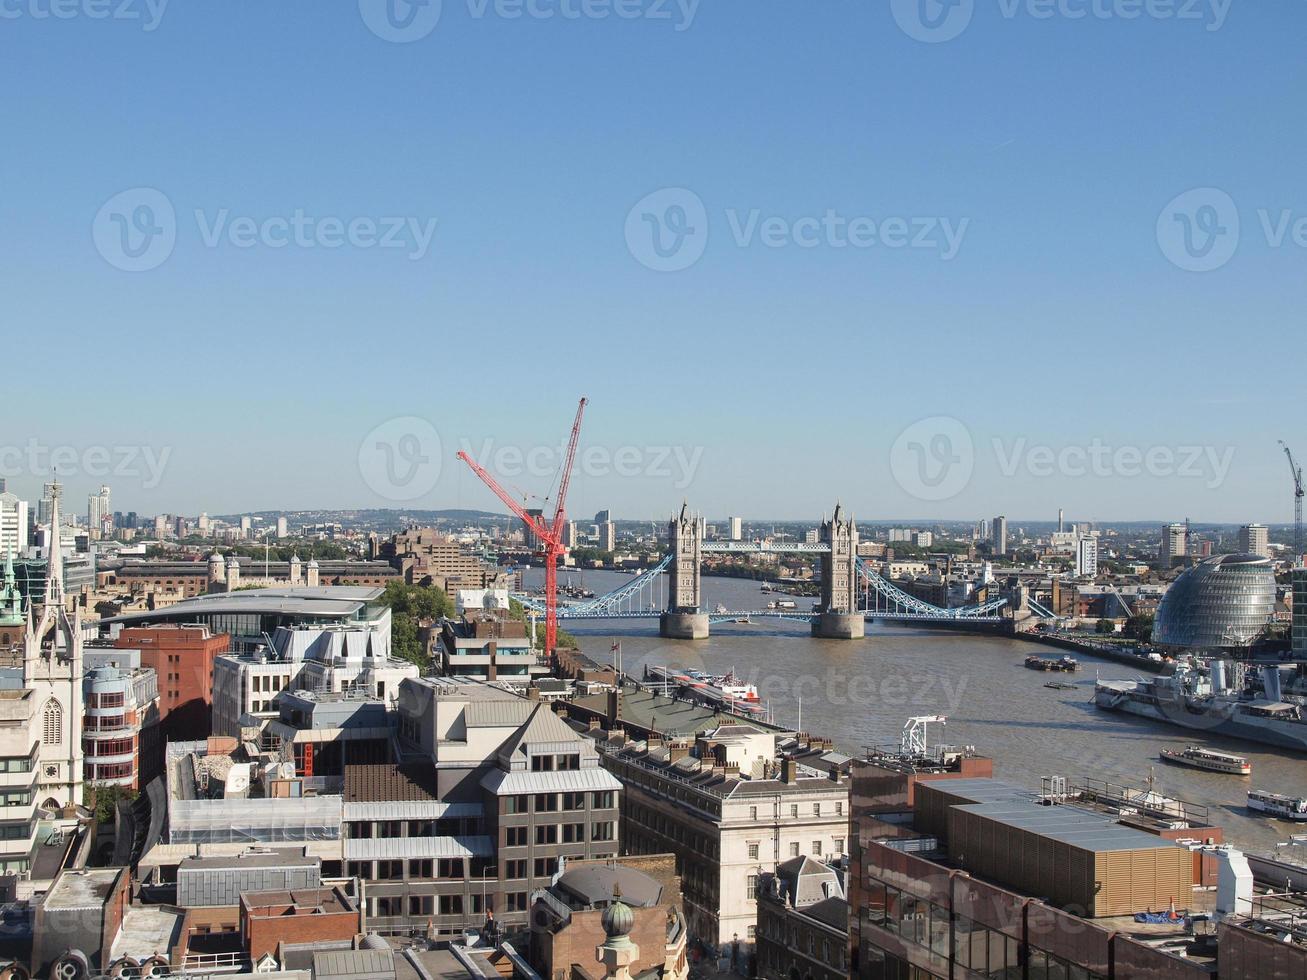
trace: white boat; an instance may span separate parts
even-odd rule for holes
[[[1297,821],[1307,821],[1307,798],[1289,796],[1262,790],[1250,790],[1247,796],[1247,805],[1248,809],[1270,815],[1281,819]]]
[[[1162,749],[1160,755],[1163,760],[1171,763],[1214,772],[1246,776],[1251,774],[1251,765],[1246,758],[1234,754],[1208,749],[1201,746],[1190,745],[1182,751]]]

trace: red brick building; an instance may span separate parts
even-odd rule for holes
[[[208,737],[211,728],[212,680],[214,659],[229,651],[229,637],[225,634],[213,634],[206,626],[125,627],[117,637],[116,646],[122,649],[138,649],[141,655],[141,665],[154,668],[158,679],[161,730],[165,741],[197,740]]]
[[[356,935],[364,932],[362,915],[357,903],[337,887],[291,891],[247,892],[240,895],[240,929],[249,959],[255,964],[266,954],[277,956],[280,944],[299,944],[353,939]]]

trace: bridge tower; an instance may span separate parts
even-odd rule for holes
[[[857,555],[858,533],[852,517],[844,519],[842,507],[838,502],[831,520],[823,521],[820,531],[820,540],[829,546],[829,551],[822,556],[822,582],[820,611],[813,621],[812,628],[813,635],[826,638],[849,639],[862,638],[865,634],[865,621],[863,613],[857,608]]]
[[[687,504],[683,503],[680,513],[669,521],[669,541],[672,557],[667,609],[660,618],[660,633],[663,637],[679,639],[703,639],[709,636],[709,615],[701,610],[701,561],[705,524],[704,517],[690,514]]]

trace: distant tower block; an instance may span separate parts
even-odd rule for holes
[[[660,616],[660,633],[663,637],[681,639],[703,639],[709,636],[709,616],[701,611],[701,575],[700,566],[705,525],[703,517],[689,514],[688,505],[683,503],[681,512],[669,522],[669,541],[672,557],[667,611]]]
[[[844,519],[841,505],[837,505],[831,521],[823,521],[819,535],[821,542],[829,545],[830,551],[822,557],[821,611],[812,624],[813,635],[826,638],[847,639],[862,638],[865,634],[865,618],[857,606],[857,555],[858,533],[853,518]]]

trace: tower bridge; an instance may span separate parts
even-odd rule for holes
[[[679,639],[703,639],[709,635],[711,624],[766,617],[809,622],[814,637],[849,639],[864,637],[866,620],[955,624],[990,628],[1004,620],[999,611],[1009,602],[1006,597],[973,606],[946,608],[934,606],[894,586],[857,556],[858,536],[856,524],[838,504],[830,520],[823,520],[817,542],[704,541],[705,519],[683,506],[668,524],[669,552],[659,563],[607,594],[594,599],[559,605],[558,620],[658,619],[661,636]],[[809,554],[821,556],[821,593],[812,610],[783,609],[706,611],[703,602],[701,564],[704,554]],[[529,609],[543,610],[543,603],[532,596],[514,596]],[[657,597],[665,574],[667,578],[666,603],[661,607]]]

